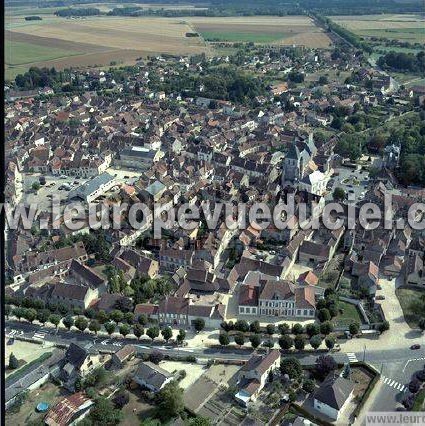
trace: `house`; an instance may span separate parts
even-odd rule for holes
[[[174,273],[179,267],[185,267],[189,266],[192,262],[194,253],[192,250],[182,250],[166,249],[162,249],[159,254],[159,265],[162,272]]]
[[[240,288],[238,303],[238,311],[239,315],[273,316],[281,317],[302,318],[314,318],[316,310],[315,294],[315,290],[313,286],[298,286],[286,280],[260,279],[258,285],[242,284]]]
[[[324,381],[316,391],[313,396],[313,405],[316,410],[334,420],[338,420],[340,414],[349,403],[353,396],[354,385],[351,381],[340,376],[336,377],[331,373]]]
[[[254,354],[240,370],[239,372],[238,383],[239,391],[236,393],[235,398],[240,404],[246,407],[251,402],[255,401],[264,387],[268,379],[270,373],[279,368],[280,364],[280,350],[272,350],[265,355]]]
[[[354,262],[351,273],[351,276],[358,277],[357,286],[360,289],[367,292],[370,296],[374,296],[376,292],[377,288],[379,273],[379,268],[371,261],[364,263],[358,262]]]
[[[41,363],[36,362],[31,368],[21,372],[19,375],[11,375],[5,379],[4,396],[5,394],[5,408],[7,409],[13,406],[18,401],[21,394],[26,391],[30,391],[38,388],[48,381],[51,377],[56,375],[59,369],[58,364],[64,355],[64,351],[57,349],[52,352],[51,357],[49,357]]]
[[[48,411],[44,419],[44,423],[49,426],[67,426],[76,423],[81,420],[89,413],[91,408],[94,404],[94,401],[89,398],[82,392],[78,392],[62,399],[53,407]]]
[[[53,286],[53,288],[50,296],[50,300],[54,303],[62,303],[69,307],[76,308],[85,309],[98,297],[98,293],[89,287],[74,284],[62,283],[58,283]]]
[[[109,355],[102,354],[95,351],[91,351],[71,342],[66,352],[65,356],[61,363],[59,377],[64,387],[70,391],[74,391],[77,379],[84,377],[96,368],[104,364],[109,359]]]
[[[406,261],[405,272],[405,281],[406,285],[411,285],[425,287],[425,270],[424,265],[423,254],[422,256],[417,252],[411,252],[408,257]]]
[[[133,377],[133,380],[142,387],[147,388],[153,392],[159,392],[165,385],[173,380],[173,375],[152,362],[148,361],[146,362],[142,362],[139,366]]]
[[[130,360],[131,359],[136,355],[136,351],[133,345],[126,345],[113,354],[111,359],[114,366],[118,368],[122,368],[125,362]]]
[[[201,317],[205,322],[205,327],[212,329],[219,329],[221,323],[224,321],[225,317],[226,306],[220,303],[203,304],[201,303],[194,303],[191,298],[176,296],[168,296],[159,303],[156,313],[156,317],[159,323],[164,324],[179,325],[186,327],[191,326],[194,320]],[[151,316],[155,317],[155,314]]]

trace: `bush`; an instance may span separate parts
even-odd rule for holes
[[[295,349],[299,350],[303,350],[305,346],[305,340],[303,336],[299,335],[297,335],[296,337],[295,335],[294,343]]]
[[[305,392],[310,393],[314,391],[315,389],[315,384],[314,380],[310,379],[306,379],[303,384],[302,388]]]

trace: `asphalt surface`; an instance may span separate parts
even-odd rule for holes
[[[173,345],[151,344],[145,340],[139,342],[133,338],[98,336],[88,333],[43,327],[25,322],[11,321],[6,321],[5,335],[9,339],[8,344],[13,343],[13,338],[17,337],[41,341],[47,344],[69,345],[72,341],[88,349],[112,352],[116,351],[126,344],[132,344],[140,354],[148,354],[154,351],[158,351],[165,355],[179,356],[190,355],[203,359],[230,360],[248,360],[252,353],[251,349],[241,350],[230,348],[220,348],[178,347]],[[375,367],[381,374],[383,385],[378,395],[373,402],[371,411],[388,411],[395,410],[400,403],[407,389],[408,384],[413,374],[425,365],[425,352],[423,346],[418,350],[413,350],[409,347],[381,350],[376,343],[365,347],[364,351],[352,353],[337,352],[331,354],[337,362],[342,363],[360,361],[364,361]],[[313,365],[318,355],[302,354],[294,354],[303,365]]]

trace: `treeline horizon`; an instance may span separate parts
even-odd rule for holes
[[[180,4],[206,8],[206,10],[191,10],[141,9],[146,15],[148,10],[153,15],[159,15],[161,11],[167,16],[186,16],[190,15],[201,16],[230,16],[234,15],[247,16],[258,14],[263,15],[268,14],[280,16],[298,14],[306,14],[311,11],[327,15],[337,15],[341,14],[354,15],[363,15],[379,13],[424,13],[423,1],[419,0],[407,0],[403,2],[392,0],[311,0],[287,1],[283,3],[278,0],[211,0],[207,1],[197,0],[179,0],[167,3],[167,0],[152,0],[148,4],[169,5],[176,6]],[[26,6],[47,7],[67,7],[87,5],[100,3],[96,0],[39,0],[35,6],[33,0],[5,0],[5,6],[10,7]],[[101,3],[120,4],[124,5],[134,3],[134,0],[106,0]]]

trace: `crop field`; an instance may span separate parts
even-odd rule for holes
[[[425,18],[420,15],[396,15],[385,14],[381,15],[345,16],[335,16],[330,18],[337,23],[358,35],[364,37],[375,37],[384,38],[390,40],[398,40],[403,42],[418,43],[425,43]]]
[[[157,17],[120,17],[104,16],[77,18],[66,18],[56,17],[52,8],[23,9],[13,8],[6,11],[5,24],[5,64],[6,78],[11,78],[33,66],[45,66],[60,69],[74,67],[107,66],[113,64],[134,64],[137,59],[156,54],[186,55],[204,53],[211,55],[215,52],[214,41],[229,42],[252,42],[261,44],[300,45],[308,47],[327,48],[331,46],[331,41],[323,30],[316,27],[310,18],[302,16],[280,17],[267,16],[222,18],[196,17],[169,18]],[[42,16],[41,21],[25,21],[24,17],[30,14]],[[202,37],[187,37],[185,33],[199,32]]]
[[[281,17],[265,16],[258,16],[256,17],[194,17],[186,18],[188,22],[192,25],[195,31],[199,32],[206,41],[213,42],[250,42],[262,44],[301,45],[308,47],[327,48],[331,46],[331,41],[328,37],[321,29],[316,27],[310,18],[302,16]]]
[[[67,19],[51,16],[41,21],[25,21],[23,17],[14,17],[6,22],[5,40],[6,58],[6,77],[12,78],[17,74],[32,66],[53,66],[59,69],[72,67],[101,66],[107,66],[112,62],[120,64],[134,63],[138,58],[160,53],[173,54],[195,54],[203,52],[209,53],[212,49],[199,37],[192,38],[186,37],[186,33],[193,30],[183,19],[173,18],[159,18],[143,17],[139,18],[121,17],[92,17],[84,19]]]

